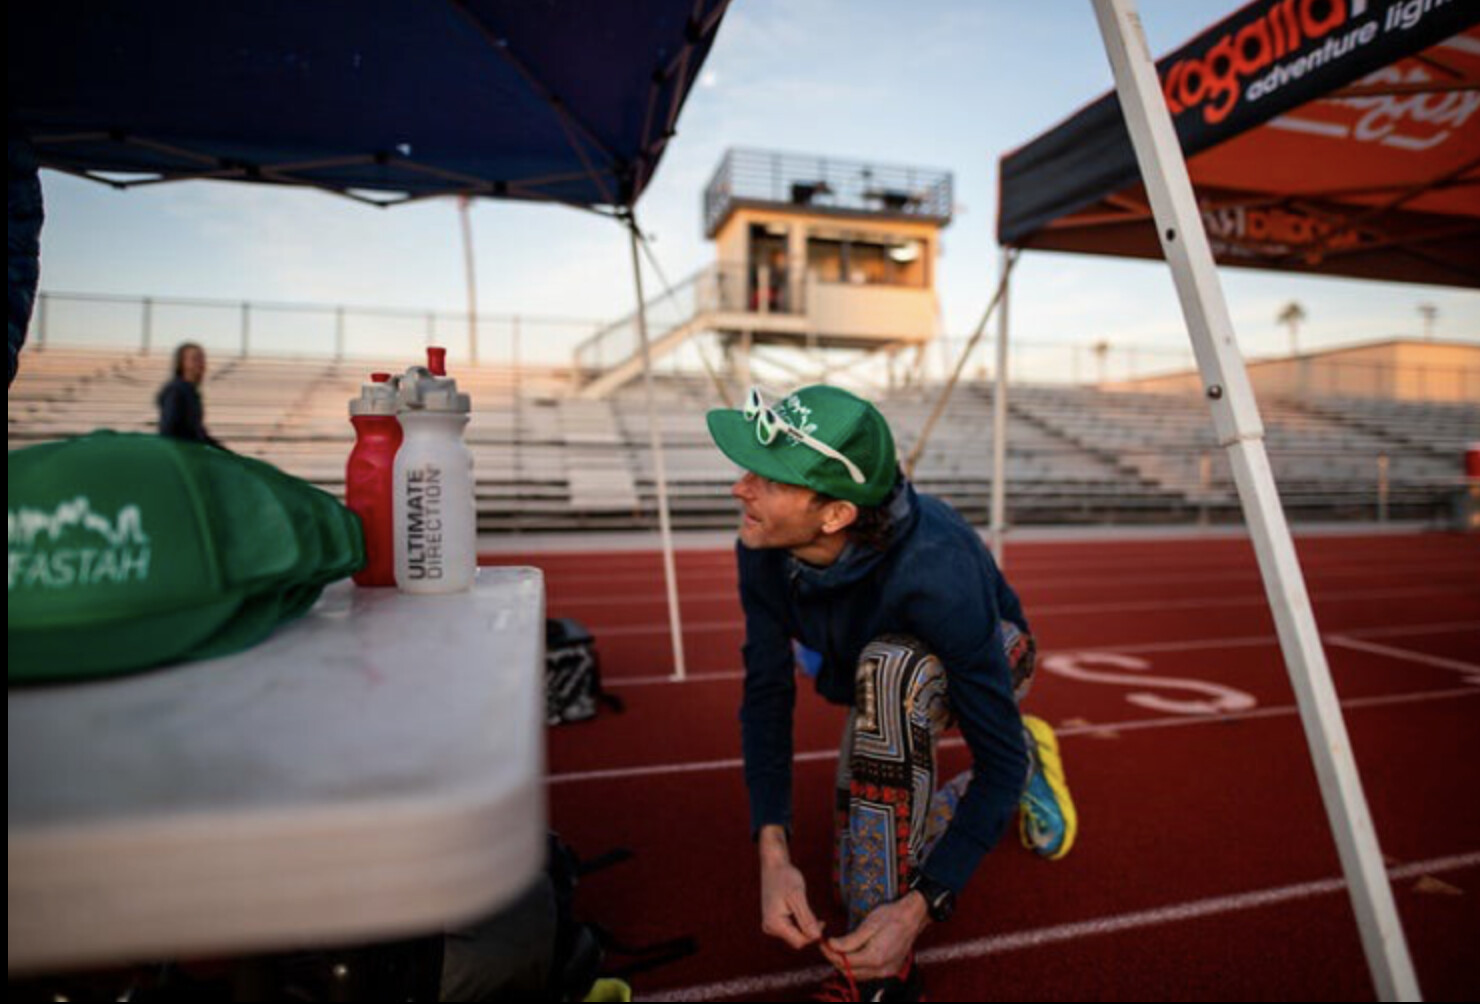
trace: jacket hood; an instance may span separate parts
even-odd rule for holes
[[[800,595],[806,597],[828,593],[848,588],[870,575],[896,548],[898,543],[914,529],[919,517],[919,505],[915,488],[902,473],[896,485],[880,505],[889,511],[892,527],[888,545],[880,550],[861,545],[850,539],[836,561],[825,567],[812,566],[788,554],[786,564],[788,578]]]

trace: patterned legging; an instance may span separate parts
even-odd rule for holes
[[[893,900],[944,832],[972,776],[969,769],[937,788],[936,743],[952,721],[943,666],[916,638],[892,634],[875,639],[863,651],[857,667],[856,698],[845,729],[838,765],[834,882],[848,911],[850,931],[876,906]],[[1015,695],[1020,702],[1029,687],[1036,653],[1032,637],[1003,622],[1004,641],[1013,677]]]

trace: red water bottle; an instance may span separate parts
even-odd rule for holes
[[[392,493],[394,459],[404,437],[397,416],[397,381],[387,373],[373,373],[369,384],[363,385],[360,396],[350,401],[350,416],[358,437],[348,460],[346,475],[346,504],[360,517],[364,531],[367,561],[365,567],[353,577],[359,586],[395,586]]]

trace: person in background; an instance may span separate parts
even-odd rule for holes
[[[223,445],[208,433],[204,424],[204,407],[199,390],[207,369],[206,352],[198,343],[186,342],[177,346],[173,358],[173,378],[162,387],[157,397],[160,412],[159,433],[163,436],[204,443],[224,449]]]

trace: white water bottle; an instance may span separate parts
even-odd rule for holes
[[[396,584],[401,590],[414,593],[453,593],[471,588],[476,572],[476,518],[472,457],[462,437],[471,412],[469,395],[457,391],[456,381],[444,375],[445,349],[428,349],[430,367],[411,367],[399,383],[398,414],[404,437],[393,466],[394,561]]]

